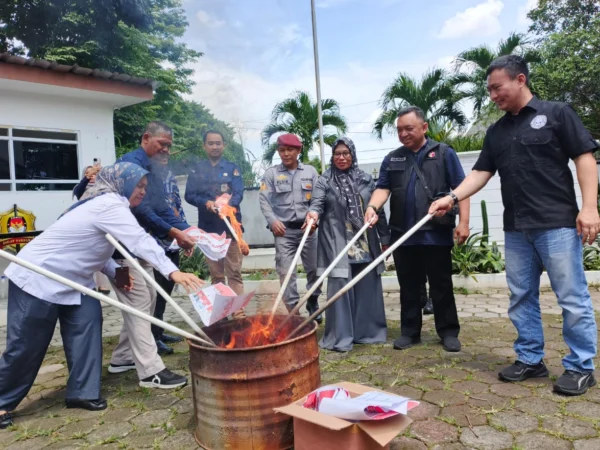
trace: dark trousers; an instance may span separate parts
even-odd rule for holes
[[[102,367],[102,311],[99,301],[82,294],[80,305],[58,305],[41,300],[25,292],[10,281],[9,286],[7,320],[7,345],[0,361],[0,410],[13,411],[26,396],[33,384],[40,368],[54,332],[57,321],[60,321],[60,329],[69,372],[67,387],[66,398],[91,400],[100,398],[100,391]]]
[[[437,246],[418,245],[414,246],[401,246],[394,253],[394,260],[401,291],[401,335],[415,338],[420,337],[422,325],[421,288],[424,277],[428,278],[430,289],[430,295],[433,305],[436,330],[440,337],[452,336],[457,338],[460,329],[453,290],[452,277],[451,246]]]
[[[174,288],[175,284],[172,280],[166,278],[158,271],[154,270],[155,280],[170,296]],[[157,299],[154,313],[154,317],[160,320],[163,320],[167,302],[157,291]],[[153,324],[152,323],[151,328],[155,340],[161,340],[164,330],[164,329]],[[177,266],[179,266],[179,252],[166,252],[167,257]]]

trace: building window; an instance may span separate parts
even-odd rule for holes
[[[34,191],[38,190],[69,191],[79,182],[78,134],[74,132],[62,131],[52,131],[12,128],[0,128],[0,191]]]

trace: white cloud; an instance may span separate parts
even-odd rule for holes
[[[499,16],[504,7],[504,3],[500,0],[488,0],[484,3],[481,3],[458,13],[453,17],[446,20],[437,36],[439,39],[454,39],[472,36],[476,36],[480,37],[493,35],[501,30],[501,25],[499,21]]]
[[[536,8],[538,4],[538,0],[526,0],[524,4],[518,8],[517,21],[519,25],[527,26],[532,22],[528,19],[527,15],[532,9]]]
[[[200,10],[196,13],[196,17],[200,23],[202,25],[209,28],[219,28],[223,26],[226,22],[222,20],[216,19],[215,17],[211,17],[205,10]]]

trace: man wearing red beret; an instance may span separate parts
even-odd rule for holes
[[[319,175],[313,166],[305,165],[297,160],[302,150],[302,144],[298,137],[292,134],[285,134],[278,137],[277,142],[277,150],[282,163],[267,170],[264,175],[260,189],[260,206],[269,228],[273,233],[275,238],[276,260],[276,268],[282,282],[286,276],[303,236],[302,228],[310,203],[313,187]],[[316,234],[312,233],[308,238],[302,250],[301,256],[303,265],[307,275],[307,290],[317,281],[317,243]],[[284,294],[285,307],[290,311],[295,307],[299,299],[296,283],[296,275],[294,271]],[[306,304],[307,311],[311,314],[318,309],[318,297],[321,291],[319,287],[310,298]],[[316,319],[320,324],[322,320],[320,315]]]

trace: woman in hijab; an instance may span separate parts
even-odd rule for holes
[[[364,225],[364,212],[371,195],[375,188],[375,184],[371,176],[358,168],[355,146],[349,138],[344,137],[337,140],[332,147],[331,167],[318,180],[313,190],[311,202],[306,219],[319,220],[318,243],[318,265],[317,274],[322,274],[347,244]],[[351,350],[354,343],[363,344],[384,343],[386,339],[386,324],[381,277],[385,265],[381,263],[327,310],[325,331],[319,345],[325,349],[343,352]],[[388,246],[390,237],[385,214],[382,209],[376,228],[367,230],[356,242],[330,273],[328,278],[327,293],[328,299],[341,289],[364,269],[370,263],[382,253],[382,246]]]
[[[96,411],[105,409],[108,403],[100,397],[102,365],[102,311],[100,302],[66,286],[13,263],[8,268],[5,273],[9,280],[7,345],[0,361],[0,428],[5,428],[13,423],[11,413],[25,397],[32,386],[42,362],[58,320],[69,370],[66,397],[66,408],[80,408]],[[73,205],[50,227],[26,246],[19,254],[20,258],[92,289],[95,285],[93,278],[94,272],[101,271],[114,280],[117,264],[111,259],[114,249],[105,236],[108,232],[134,253],[148,261],[162,274],[189,290],[200,288],[203,282],[193,275],[179,272],[155,241],[139,225],[129,208],[140,204],[145,195],[147,171],[132,163],[120,163],[103,168],[99,173],[94,187],[87,191],[84,199]]]

